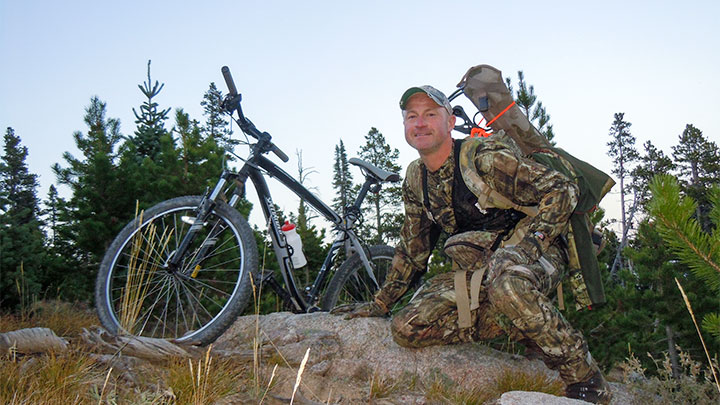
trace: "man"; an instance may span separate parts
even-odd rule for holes
[[[567,385],[566,396],[592,402],[609,403],[610,391],[581,334],[573,328],[553,305],[549,297],[561,280],[567,259],[561,238],[567,230],[568,220],[577,202],[578,187],[564,175],[523,157],[516,144],[500,131],[491,137],[467,139],[461,144],[450,137],[455,121],[447,96],[430,86],[408,88],[400,100],[407,143],[418,151],[420,158],[409,165],[403,188],[406,215],[391,270],[373,302],[340,310],[348,312],[348,317],[387,315],[391,306],[417,282],[426,271],[427,262],[441,231],[451,235],[444,247],[457,271],[438,275],[427,281],[408,305],[396,314],[392,321],[393,338],[402,346],[415,347],[490,339],[505,334],[529,348],[539,351],[547,366],[558,371]],[[478,191],[489,188],[500,195],[491,203],[478,197]],[[535,210],[529,216],[528,206]]]

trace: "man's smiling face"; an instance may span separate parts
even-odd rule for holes
[[[405,137],[408,144],[418,151],[421,156],[426,155],[430,155],[442,149],[444,144],[453,142],[450,133],[455,123],[455,117],[448,114],[446,109],[440,106],[424,93],[417,93],[410,98],[403,113],[404,121]]]

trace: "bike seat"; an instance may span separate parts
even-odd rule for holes
[[[378,168],[371,164],[363,160],[356,158],[352,158],[347,161],[352,164],[360,167],[364,169],[374,177],[381,181],[385,181],[394,182],[400,181],[400,174],[395,173]]]

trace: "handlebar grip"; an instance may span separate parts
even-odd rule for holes
[[[223,66],[221,69],[223,76],[229,91],[230,96],[234,96],[238,94],[236,87],[229,69],[227,66]]]
[[[272,152],[279,158],[284,162],[288,162],[289,159],[287,155],[275,145],[273,144],[272,148]]]

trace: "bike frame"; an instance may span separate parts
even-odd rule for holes
[[[226,194],[233,193],[228,204],[235,208],[244,191],[246,180],[250,179],[256,190],[263,212],[286,289],[282,287],[270,272],[266,277],[263,270],[259,273],[252,269],[255,279],[267,283],[282,299],[290,302],[297,312],[313,312],[319,310],[317,305],[321,290],[328,276],[333,260],[341,247],[345,247],[348,253],[358,253],[371,280],[379,287],[365,249],[353,230],[363,200],[371,188],[380,186],[380,181],[366,173],[366,179],[353,205],[346,207],[346,215],[341,216],[307,189],[299,182],[263,155],[269,142],[269,136],[252,145],[250,155],[241,169],[236,173],[224,170],[212,192],[206,194],[198,210],[193,226],[202,226],[206,218],[218,200],[225,200]],[[275,178],[332,223],[336,232],[336,236],[317,276],[311,285],[301,292],[296,284],[289,246],[286,241],[266,180],[265,175]],[[192,242],[195,233],[191,230],[182,241],[176,255],[170,261],[179,260],[185,249]]]
[[[356,218],[349,215],[343,218],[295,179],[266,157],[256,154],[248,160],[240,171],[238,177],[246,170],[254,186],[260,202],[283,280],[287,288],[284,292],[276,289],[281,288],[274,280],[270,280],[270,285],[280,295],[290,299],[296,310],[304,312],[310,312],[318,310],[317,303],[321,290],[329,274],[333,260],[341,247],[347,246],[351,251],[359,254],[371,279],[377,284],[374,273],[362,244],[352,229]],[[296,285],[291,257],[291,252],[285,238],[263,171],[269,176],[276,179],[314,209],[327,220],[332,223],[336,232],[336,236],[323,263],[313,283],[301,292]],[[371,186],[377,182],[368,176],[362,189],[353,205],[348,208],[349,212],[359,212],[360,205]],[[231,206],[236,203],[237,197],[231,200]]]

